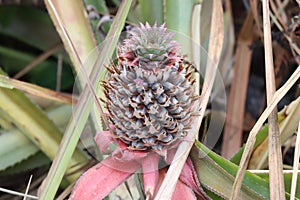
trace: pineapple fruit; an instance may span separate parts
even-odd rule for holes
[[[195,112],[194,106],[195,102],[198,97],[194,95],[193,88],[193,84],[195,81],[193,77],[193,68],[191,64],[185,61],[183,56],[179,53],[179,44],[172,39],[174,34],[167,31],[164,25],[160,26],[155,25],[151,26],[147,23],[132,30],[129,36],[119,48],[118,53],[117,64],[112,63],[107,67],[110,74],[109,79],[103,82],[105,95],[107,99],[105,102],[111,123],[115,126],[114,137],[124,142],[129,150],[154,151],[160,151],[169,147],[176,143],[176,141],[185,137],[190,126]]]

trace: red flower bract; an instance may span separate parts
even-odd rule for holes
[[[77,182],[70,197],[70,200],[97,200],[102,199],[122,183],[128,179],[134,173],[141,168],[143,173],[145,194],[149,199],[152,199],[159,184],[159,177],[161,173],[158,169],[158,162],[160,158],[160,155],[154,152],[145,152],[128,150],[123,142],[118,140],[119,145],[115,151],[108,157],[100,163],[94,166],[81,176]],[[180,198],[174,194],[182,194],[179,196],[185,195],[185,199],[193,199],[197,198],[193,194],[192,190],[196,192],[202,199],[206,199],[205,195],[198,181],[197,176],[194,170],[193,165],[190,159],[188,159],[178,182],[174,193],[173,199],[178,199]],[[113,142],[113,138],[111,138],[108,130],[97,134],[95,138],[97,144],[100,144],[99,150],[105,151],[104,147],[108,147],[109,143]],[[166,162],[170,163],[172,160],[176,150],[175,148],[168,149],[165,154]],[[100,143],[99,139],[103,139],[101,143]]]

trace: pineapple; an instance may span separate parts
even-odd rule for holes
[[[110,74],[109,79],[103,82],[104,90],[106,98],[106,107],[109,113],[109,118],[115,127],[114,137],[126,143],[129,150],[154,151],[160,151],[169,147],[181,138],[185,137],[190,126],[194,115],[194,107],[197,96],[194,95],[193,88],[194,78],[192,77],[193,71],[192,65],[185,61],[183,56],[179,52],[179,44],[172,39],[174,34],[167,31],[164,25],[160,26],[155,25],[151,27],[147,22],[146,24],[132,30],[128,39],[119,47],[117,64],[112,63],[107,67]]]

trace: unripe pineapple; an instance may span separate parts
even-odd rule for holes
[[[128,149],[137,150],[152,150],[159,151],[166,148],[175,141],[186,136],[194,114],[193,106],[196,98],[193,93],[193,86],[194,80],[192,77],[193,70],[190,64],[186,62],[179,52],[179,44],[172,40],[173,33],[169,33],[163,25],[159,27],[155,25],[152,27],[148,24],[132,30],[129,37],[119,49],[118,61],[116,65],[112,64],[107,68],[110,73],[110,78],[103,82],[107,99],[106,106],[109,112],[111,121],[115,128],[114,137],[118,138],[128,145]]]

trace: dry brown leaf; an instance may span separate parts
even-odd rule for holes
[[[252,52],[249,46],[253,41],[253,28],[254,26],[253,21],[253,17],[251,12],[249,12],[238,38],[235,60],[234,71],[234,78],[232,84],[230,93],[230,97],[228,105],[228,111],[226,119],[225,128],[222,145],[222,157],[229,158],[236,153],[239,149],[242,143],[243,118],[244,114],[248,81],[249,74],[251,62]]]

